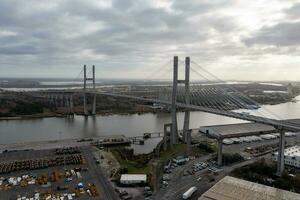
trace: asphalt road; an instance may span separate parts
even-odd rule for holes
[[[234,170],[243,166],[245,166],[257,161],[262,158],[260,157],[256,158],[232,165],[223,167],[223,171],[218,174],[219,175],[214,175],[206,169],[200,171],[192,175],[187,176],[183,176],[183,172],[188,169],[190,169],[193,164],[197,162],[209,160],[212,155],[208,155],[192,161],[188,163],[182,167],[180,167],[173,172],[173,176],[174,178],[169,181],[168,187],[159,191],[152,199],[159,200],[177,200],[182,199],[182,194],[186,191],[191,187],[196,186],[197,190],[190,199],[192,200],[196,200],[205,192],[211,187],[224,177]],[[201,181],[197,181],[198,177],[202,177]],[[210,181],[211,178],[214,178],[214,181]]]
[[[105,176],[100,166],[95,163],[93,152],[93,148],[91,147],[83,147],[82,149],[82,153],[85,157],[87,163],[89,167],[89,171],[93,173],[94,180],[93,181],[94,183],[98,183],[98,184],[100,187],[101,192],[100,197],[101,200],[118,200],[119,198],[116,194],[114,190],[114,189],[109,181]]]
[[[169,186],[165,189],[161,189],[153,198],[153,199],[158,200],[162,200],[166,199],[170,200],[177,199],[181,199],[183,193],[188,189],[193,186],[197,183],[197,178],[201,175],[197,176],[183,176],[184,171],[191,168],[193,164],[201,161],[205,161],[211,158],[213,156],[211,155],[207,155],[189,162],[185,165],[181,167],[179,167],[173,170],[172,174],[170,175],[171,179],[170,183],[169,181]],[[206,191],[207,187],[199,187],[198,190],[202,190]]]

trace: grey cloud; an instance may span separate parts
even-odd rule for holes
[[[215,62],[223,57],[239,55],[244,56],[257,56],[258,52],[250,46],[257,43],[264,45],[273,43],[280,38],[282,44],[292,44],[291,40],[298,42],[296,35],[298,28],[289,23],[272,27],[266,27],[251,37],[244,40],[250,47],[245,47],[237,42],[231,41],[232,36],[236,34],[238,26],[235,18],[218,13],[218,10],[231,6],[234,1],[222,0],[217,1],[203,0],[173,0],[169,10],[162,7],[153,7],[149,0],[112,0],[111,7],[99,7],[95,5],[96,0],[53,0],[49,1],[31,0],[22,1],[18,0],[0,0],[0,71],[10,72],[12,74],[18,73],[18,69],[26,68],[28,74],[47,72],[50,68],[52,73],[71,70],[84,64],[94,64],[104,66],[107,74],[111,68],[116,71],[125,67],[129,69],[147,68],[151,65],[155,65],[159,62],[164,63],[175,55],[190,55],[196,57],[203,62]],[[16,33],[15,35],[1,36],[1,30]],[[293,34],[294,38],[286,39],[285,35]],[[216,39],[217,43],[207,43],[211,39]],[[63,73],[71,76],[73,73]]]
[[[245,44],[249,45],[260,44],[265,45],[286,46],[296,46],[300,44],[300,39],[299,35],[300,29],[300,22],[293,22],[289,23],[287,22],[285,23],[280,23],[274,26],[262,28],[259,32],[253,35],[252,37],[244,39]]]
[[[286,10],[286,13],[290,19],[296,19],[294,18],[299,19],[300,17],[300,3],[297,3],[295,4],[290,8]]]

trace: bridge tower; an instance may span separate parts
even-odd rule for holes
[[[176,112],[177,110],[176,106],[177,98],[177,94],[178,84],[185,84],[185,103],[188,104],[190,103],[190,91],[189,87],[190,73],[190,58],[186,56],[185,63],[185,80],[178,80],[178,56],[174,56],[173,71],[173,86],[172,91],[171,118],[172,122],[171,131],[171,137],[170,135],[171,146],[178,143],[178,133],[177,120],[177,116]],[[184,123],[183,137],[184,141],[191,141],[189,140],[186,139],[186,136],[191,134],[188,134],[189,128],[189,122],[190,114],[189,110],[185,110]]]
[[[178,56],[174,56],[173,63],[173,86],[172,90],[171,107],[171,130],[170,141],[171,147],[175,144],[179,143],[178,142],[178,136],[177,119],[177,115],[176,111],[177,111],[176,107],[177,95],[178,77]]]
[[[190,67],[190,59],[191,58],[187,57],[185,59],[185,102],[188,106],[190,103]],[[191,132],[190,134],[189,128],[190,116],[190,112],[188,108],[187,110],[186,108],[184,117],[183,134],[183,141],[189,143],[191,139],[190,137],[189,139]]]
[[[95,67],[93,64],[92,69],[92,78],[87,77],[86,69],[86,65],[84,65],[84,92],[83,96],[84,110],[84,115],[88,116],[87,115],[89,114],[87,106],[87,94],[86,96],[87,89],[87,83],[88,81],[92,81],[92,88],[94,92],[96,90],[95,83]],[[95,93],[93,97],[92,108],[92,115],[95,115],[96,113],[96,95]]]

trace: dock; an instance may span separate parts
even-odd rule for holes
[[[114,135],[110,136],[103,136],[86,138],[68,139],[59,140],[43,141],[25,142],[21,143],[1,144],[0,145],[0,152],[7,151],[28,150],[42,150],[59,148],[66,147],[73,147],[88,146],[96,142],[103,142],[104,145],[117,145],[130,144],[130,142],[126,136],[122,135]]]

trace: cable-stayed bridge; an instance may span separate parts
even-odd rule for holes
[[[63,98],[62,102],[67,101],[66,105],[71,109],[73,105],[72,98],[72,94],[83,94],[84,114],[89,115],[87,104],[87,97],[92,96],[92,110],[91,114],[96,114],[96,100],[97,96],[107,96],[117,98],[133,99],[137,101],[150,103],[167,107],[171,112],[171,125],[169,139],[171,145],[178,143],[177,112],[178,109],[184,110],[185,114],[184,119],[183,132],[184,140],[189,142],[189,125],[190,111],[195,110],[214,114],[268,125],[275,127],[281,134],[280,140],[278,172],[280,174],[283,170],[284,132],[289,131],[296,132],[300,132],[300,124],[296,124],[278,119],[271,111],[267,111],[276,117],[274,119],[264,115],[259,116],[248,114],[250,113],[234,111],[238,109],[256,109],[260,107],[256,102],[234,88],[228,85],[204,69],[199,65],[193,61],[191,62],[189,57],[186,57],[185,61],[180,61],[176,55],[173,60],[173,66],[170,61],[165,65],[163,69],[159,69],[154,74],[160,73],[167,74],[173,74],[173,79],[161,81],[160,85],[153,85],[145,82],[145,86],[135,90],[129,89],[125,91],[114,91],[104,87],[100,88],[96,87],[95,67],[93,66],[91,76],[87,71],[84,65],[83,89],[61,90],[56,90],[32,93],[35,95],[39,94],[42,99],[44,97],[52,99],[51,94],[62,94],[67,95],[67,98]],[[179,78],[179,64],[184,63],[184,77]],[[190,71],[198,78],[190,77]],[[89,88],[88,80],[93,87]],[[192,78],[196,79],[191,82]],[[169,69],[169,71],[164,69]]]

